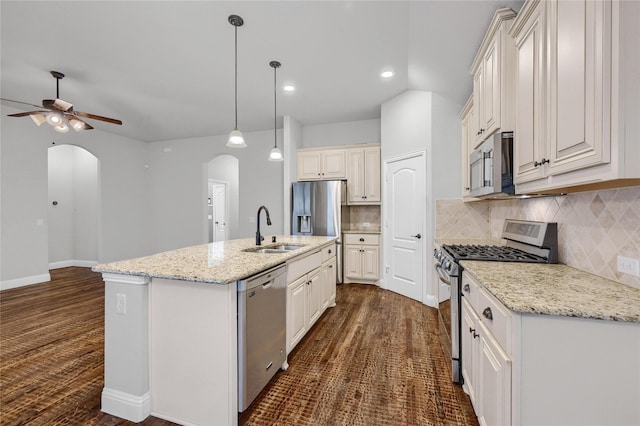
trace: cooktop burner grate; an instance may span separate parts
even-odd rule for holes
[[[453,256],[456,261],[467,260],[501,261],[510,262],[548,263],[546,258],[529,253],[519,249],[505,246],[477,245],[445,245],[442,247]]]

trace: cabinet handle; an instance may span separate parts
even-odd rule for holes
[[[410,236],[418,239],[421,239],[421,234],[417,233],[419,234],[413,235]]]
[[[328,254],[331,254],[332,252],[332,251],[330,248],[328,251]]]
[[[366,240],[363,238],[359,238],[360,243],[361,242],[364,242]]]
[[[470,288],[469,284],[465,284],[463,287],[463,289],[466,293],[470,293]]]
[[[486,318],[490,320],[494,320],[493,319],[492,311],[490,307],[488,307],[483,310],[482,315]]]
[[[470,189],[470,187],[465,187],[464,189],[465,191],[469,191]]]
[[[333,265],[329,265],[329,268],[333,268]]]
[[[550,163],[550,160],[548,159],[543,158],[541,162],[534,161],[534,167],[542,166],[543,165],[547,163]]]
[[[472,336],[475,340],[475,338],[479,337],[479,334],[475,333],[475,329],[474,329],[470,327],[469,330],[470,333],[472,333]]]

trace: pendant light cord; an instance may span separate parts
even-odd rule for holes
[[[237,88],[238,86],[237,81],[238,83],[237,69],[237,26],[234,25],[235,29],[235,130],[239,129],[238,128],[237,121],[238,113],[237,102],[238,104],[237,97]]]
[[[276,99],[277,93],[276,84],[276,79],[277,67],[274,67],[274,148],[277,148],[277,106]]]

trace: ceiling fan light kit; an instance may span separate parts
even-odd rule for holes
[[[237,31],[238,27],[243,25],[244,23],[243,19],[239,16],[235,15],[231,15],[227,18],[229,23],[234,26],[235,38],[235,108],[235,125],[234,129],[230,134],[229,139],[226,145],[232,148],[243,148],[247,146],[244,139],[242,132],[238,129],[237,120],[238,116],[237,109],[237,86],[238,88],[237,79],[237,68]]]
[[[52,126],[54,130],[60,133],[64,133],[68,132],[70,127],[77,131],[94,129],[93,127],[79,118],[77,116],[93,119],[118,125],[122,125],[122,121],[115,119],[73,110],[73,104],[59,98],[59,81],[65,77],[63,73],[56,71],[50,71],[51,75],[56,79],[56,100],[44,99],[41,106],[14,100],[2,98],[5,101],[47,109],[47,111],[32,111],[14,114],[9,114],[10,117],[20,117],[29,116],[38,127],[45,122]]]
[[[268,161],[276,162],[283,161],[283,156],[281,151],[277,147],[277,81],[276,76],[277,70],[281,65],[281,63],[277,61],[271,61],[268,65],[274,69],[274,148],[272,148],[269,156]]]

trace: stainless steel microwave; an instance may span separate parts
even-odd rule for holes
[[[470,196],[480,198],[501,198],[515,194],[515,187],[513,181],[513,132],[504,132],[492,135],[470,154],[469,169],[470,167]]]

